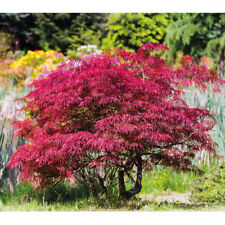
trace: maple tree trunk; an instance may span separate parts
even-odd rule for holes
[[[141,156],[139,156],[137,162],[137,174],[136,181],[134,187],[127,191],[126,191],[124,179],[124,170],[120,170],[118,174],[119,184],[120,197],[128,199],[140,192],[142,188],[142,183],[141,185],[142,177],[142,161]]]
[[[223,78],[224,72],[224,58],[225,48],[224,48],[221,53],[219,63],[219,74],[220,78]]]
[[[120,196],[121,196],[125,195],[126,190],[125,189],[124,174],[124,171],[123,170],[119,170],[118,175],[119,182],[119,186]]]

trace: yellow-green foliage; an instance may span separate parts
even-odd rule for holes
[[[125,48],[131,50],[135,50],[139,47],[144,43],[155,43],[162,42],[163,40],[166,28],[169,22],[168,18],[168,14],[162,13],[117,13],[115,14],[110,14],[107,25],[107,37],[103,39],[102,48],[110,48],[114,47]]]
[[[71,36],[73,37],[68,37],[68,39],[70,43],[70,45],[68,50],[75,50],[79,47],[83,45],[94,45],[98,46],[100,42],[100,39],[101,33],[99,29],[96,33],[93,29],[88,28],[83,22],[78,30],[78,34],[76,35]]]
[[[225,202],[225,162],[224,162],[219,165],[216,165],[211,168],[208,173],[207,173],[199,179],[198,180],[193,187],[192,192],[191,201],[195,203],[212,203]]]

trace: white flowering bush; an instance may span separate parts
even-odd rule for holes
[[[76,51],[71,50],[67,52],[67,57],[71,58],[75,58],[84,57],[88,55],[97,55],[101,53],[102,51],[98,49],[96,45],[83,45],[79,47],[78,47]]]

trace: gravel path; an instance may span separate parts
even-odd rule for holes
[[[187,199],[189,198],[191,193],[190,192],[186,193],[182,193],[172,192],[168,194],[164,193],[166,194],[163,195],[155,197],[154,196],[153,194],[143,194],[139,195],[143,200],[147,200],[150,201],[154,200],[158,202],[163,202],[174,203],[178,202],[181,203],[190,204],[190,201]]]

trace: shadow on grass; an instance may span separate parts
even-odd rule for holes
[[[0,192],[0,201],[4,206],[11,205],[16,205],[14,206],[22,205],[27,203],[32,205],[32,202],[37,202],[38,205],[46,205],[50,207],[55,205],[72,207],[76,210],[138,210],[142,208],[144,203],[142,203],[140,199],[134,198],[128,201],[118,199],[118,195],[117,190],[113,191],[115,194],[110,193],[107,197],[103,196],[99,198],[92,196],[91,192],[88,186],[80,186],[77,188],[71,186],[67,184],[60,184],[53,188],[47,188],[40,191],[36,190],[34,191],[32,186],[28,184],[24,183],[16,186],[14,193],[6,192]]]
[[[71,208],[75,210],[89,210],[93,211],[97,210],[108,211],[116,211],[120,210],[125,211],[135,211],[139,210],[144,211],[158,211],[181,210],[194,210],[199,211],[213,209],[217,208],[221,206],[224,208],[225,204],[195,204],[183,203],[177,202],[173,203],[165,201],[161,202],[154,201],[150,200],[145,200],[139,197],[134,197],[129,200],[122,200],[118,198],[118,193],[110,194],[106,199],[105,195],[100,198],[96,198],[92,196],[88,186],[80,186],[77,188],[71,186],[67,184],[61,184],[51,189],[50,188],[40,191],[34,191],[32,186],[27,184],[24,184],[16,186],[14,193],[6,192],[0,192],[0,200],[5,206],[11,204],[20,205],[28,203],[32,203],[34,200],[39,205],[44,205],[44,202],[50,208],[55,205],[58,205],[59,210],[62,206],[62,210],[66,210],[66,207]]]
[[[14,201],[21,203],[26,202],[28,202],[32,200],[35,200],[42,203],[44,201],[50,203],[59,202],[63,203],[67,203],[72,202],[79,199],[86,199],[90,197],[90,192],[88,187],[86,186],[80,186],[80,187],[76,189],[73,187],[67,184],[60,184],[53,188],[46,188],[39,191],[40,190],[34,190],[34,187],[26,183],[24,183],[16,186],[14,192],[12,193],[8,192],[10,191],[0,192],[0,200],[5,204],[7,204],[7,202]]]

